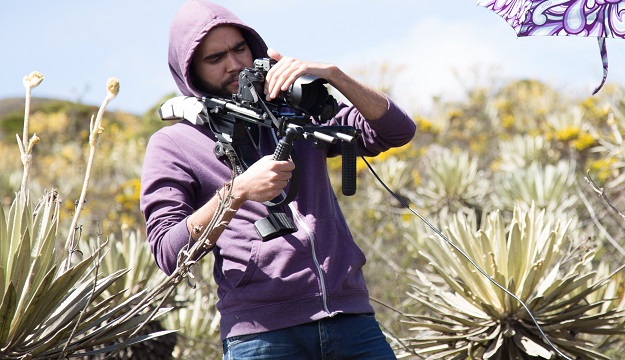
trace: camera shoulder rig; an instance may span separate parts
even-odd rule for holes
[[[256,59],[254,68],[247,68],[239,74],[239,91],[229,99],[217,97],[197,97],[179,96],[168,100],[158,109],[162,120],[180,120],[185,119],[198,126],[208,126],[217,139],[214,150],[215,155],[219,158],[231,153],[235,160],[235,175],[241,174],[258,158],[259,152],[254,142],[252,133],[260,127],[272,128],[281,139],[276,141],[276,148],[273,155],[274,160],[286,160],[290,158],[296,165],[290,183],[288,192],[281,197],[263,203],[268,209],[270,215],[255,223],[256,230],[263,240],[268,240],[297,231],[292,219],[279,209],[293,200],[297,193],[299,182],[300,166],[293,148],[294,141],[302,139],[311,140],[314,146],[320,146],[324,143],[335,144],[340,142],[342,151],[342,191],[344,195],[353,195],[356,190],[356,142],[362,131],[351,126],[332,126],[321,124],[335,116],[338,108],[336,101],[325,88],[326,79],[305,75],[299,77],[288,91],[281,93],[278,100],[270,102],[263,101],[260,95],[266,72],[273,65],[269,59]]]
[[[293,200],[298,190],[300,167],[305,165],[298,164],[296,154],[293,150],[293,142],[301,139],[312,140],[314,144],[328,143],[332,144],[341,143],[342,153],[342,191],[344,195],[353,195],[356,190],[356,141],[360,135],[360,130],[350,126],[326,126],[313,124],[310,117],[293,113],[279,113],[275,111],[260,111],[238,105],[232,101],[219,98],[200,98],[180,96],[168,100],[160,107],[159,112],[162,120],[180,120],[185,119],[198,126],[208,126],[216,138],[214,153],[218,158],[228,153],[234,155],[236,168],[232,170],[239,174],[252,164],[258,153],[253,144],[250,132],[254,125],[262,127],[274,128],[280,139],[277,143],[273,156],[274,160],[286,160],[290,158],[296,165],[288,192],[281,199],[277,198],[263,203],[269,209],[269,216],[256,222],[255,227],[263,240],[269,240],[298,230],[292,220],[279,208]]]

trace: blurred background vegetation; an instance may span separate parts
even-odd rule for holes
[[[412,143],[368,160],[385,183],[406,203],[446,234],[453,234],[452,224],[465,224],[471,233],[486,232],[495,212],[500,218],[506,233],[517,212],[544,211],[547,224],[567,223],[564,245],[552,251],[560,252],[558,276],[545,274],[540,286],[549,287],[574,269],[579,274],[596,274],[585,283],[589,289],[600,279],[608,279],[601,287],[583,294],[584,303],[603,300],[600,313],[615,315],[599,324],[606,329],[624,329],[619,313],[623,308],[624,289],[619,272],[610,273],[623,265],[625,219],[616,210],[625,210],[623,187],[625,161],[622,135],[625,128],[625,89],[608,83],[598,95],[575,99],[534,80],[523,80],[509,83],[467,86],[464,97],[452,101],[435,99],[431,111],[412,115],[419,129]],[[418,343],[442,330],[432,325],[446,316],[425,305],[436,301],[418,290],[430,285],[445,293],[462,293],[441,274],[436,252],[446,248],[441,239],[378,183],[360,159],[358,166],[358,191],[352,198],[340,195],[340,159],[330,159],[331,176],[353,234],[367,255],[366,276],[381,325],[402,358],[423,358],[438,352]],[[166,124],[156,114],[160,101],[142,115],[108,111],[104,117],[105,127],[80,224],[85,240],[100,234],[113,240],[115,262],[109,263],[110,272],[139,263],[136,258],[150,259],[149,251],[127,250],[146,246],[143,219],[139,209],[139,181],[145,144],[152,133]],[[82,186],[90,117],[98,107],[52,99],[33,98],[30,129],[42,139],[35,149],[30,184],[33,199],[41,198],[46,190],[57,188],[62,201],[61,222],[69,222]],[[212,278],[212,258],[204,258],[194,280],[195,289],[181,283],[171,302],[178,307],[158,325],[170,329],[179,329],[174,357],[188,359],[221,358],[215,288]],[[22,172],[15,135],[21,133],[24,115],[23,99],[0,99],[0,200],[6,210],[19,188]],[[576,334],[600,325],[587,323],[578,329],[554,330],[553,336],[583,341],[584,346],[609,358],[625,345],[625,336],[595,330],[590,336]],[[373,85],[392,95],[392,78],[400,70],[381,67]],[[463,270],[476,272],[464,258],[450,256],[444,261],[458,266],[446,273],[457,282]],[[159,274],[157,270],[134,276],[144,285]],[[555,313],[544,313],[541,321],[544,325],[559,321]],[[518,241],[529,247],[538,240],[524,233]],[[440,340],[445,350],[461,348],[457,341]],[[491,302],[470,293],[467,302],[475,304]],[[479,340],[474,347],[483,347],[480,357],[490,348],[489,340]],[[538,287],[529,289],[528,302],[540,297]],[[462,352],[438,358],[468,358],[469,352]],[[150,349],[134,348],[136,358]],[[152,261],[142,261],[140,267],[154,266]],[[410,316],[417,314],[431,318],[427,321]],[[527,352],[521,358],[542,358]],[[584,353],[582,358],[604,358]],[[575,257],[583,247],[585,256]],[[453,332],[460,330],[446,323]],[[600,190],[593,188],[591,179]]]

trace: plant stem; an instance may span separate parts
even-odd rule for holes
[[[25,105],[24,122],[23,129],[23,134],[22,139],[24,148],[27,148],[28,144],[27,145],[28,139],[29,117],[30,113],[31,93],[31,89],[32,88],[28,87],[26,88]]]
[[[66,268],[67,270],[71,265],[71,259],[72,255],[76,249],[76,226],[85,201],[96,152],[99,138],[102,132],[101,128],[102,118],[106,107],[113,97],[108,93],[97,113],[96,117],[91,119],[89,142],[90,151],[84,180],[79,200],[76,205],[75,211],[69,230],[65,246],[68,253]]]
[[[21,141],[18,135],[18,145],[20,150],[23,167],[23,175],[20,187],[20,193],[25,194],[26,189],[29,175],[30,171],[31,162],[32,158],[29,150],[28,141],[29,117],[30,113],[31,93],[31,88],[26,86],[25,105],[24,116],[23,133]]]

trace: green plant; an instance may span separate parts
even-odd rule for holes
[[[33,359],[61,358],[66,355],[129,335],[151,315],[145,312],[145,305],[133,310],[135,317],[118,311],[131,303],[132,297],[116,305],[117,293],[96,301],[99,296],[127,272],[123,268],[105,277],[101,277],[98,271],[102,247],[77,264],[67,267],[63,264],[64,260],[54,249],[57,235],[59,209],[57,193],[50,192],[33,208],[24,193],[18,194],[8,214],[3,213],[0,222],[0,289],[2,293],[2,301],[0,305],[0,359],[20,359],[26,357]],[[165,334],[165,332],[133,339],[128,344]],[[159,311],[158,315],[162,314],[166,310]]]
[[[410,296],[429,311],[425,314],[405,316],[415,335],[403,341],[411,352],[432,359],[553,359],[555,352],[547,339],[563,353],[573,358],[594,359],[610,359],[595,350],[596,336],[622,335],[624,331],[622,325],[625,316],[621,311],[620,301],[604,300],[599,296],[591,297],[599,291],[615,292],[604,288],[616,286],[614,275],[621,269],[597,278],[591,265],[595,252],[588,243],[567,237],[567,224],[550,218],[546,213],[533,206],[526,210],[516,207],[510,224],[505,224],[499,210],[486,215],[478,229],[475,215],[459,215],[454,217],[445,232],[450,241],[458,245],[489,277],[481,273],[453,248],[438,239],[432,241],[427,249],[419,252],[430,263],[430,272],[415,270],[416,275]],[[526,305],[548,338],[545,338],[528,312],[521,304],[492,283],[491,279],[505,287]]]
[[[488,187],[484,180],[484,173],[478,166],[478,157],[471,157],[467,151],[455,151],[445,148],[435,148],[425,157],[422,174],[423,182],[421,186],[416,189],[416,194],[411,197],[415,204],[421,203],[428,208],[447,211],[452,213],[464,208],[481,208],[482,200],[488,192]]]
[[[167,276],[157,267],[149,247],[149,243],[142,237],[140,230],[129,228],[123,229],[121,238],[117,239],[115,235],[111,236],[108,242],[107,253],[103,258],[100,265],[101,272],[104,274],[112,274],[121,269],[128,269],[122,281],[118,281],[107,288],[106,293],[111,295],[126,292],[134,294],[146,288],[151,289],[166,280]],[[91,237],[90,244],[92,249],[97,249],[98,237]]]
[[[107,86],[107,95],[95,119],[91,121],[90,155],[82,193],[63,251],[57,249],[60,213],[59,208],[60,200],[57,191],[48,191],[36,206],[31,203],[28,188],[28,180],[33,158],[33,150],[39,139],[35,134],[28,139],[30,91],[44,80],[40,73],[34,72],[23,79],[27,90],[23,137],[16,135],[24,169],[20,188],[7,214],[1,206],[0,228],[0,359],[39,359],[62,358],[74,354],[88,355],[114,352],[125,346],[172,332],[168,331],[139,336],[134,336],[144,324],[170,310],[149,305],[172,284],[168,282],[157,291],[150,292],[141,289],[121,300],[122,291],[105,293],[129,271],[120,268],[104,277],[99,273],[104,243],[90,255],[74,264],[73,256],[77,250],[81,227],[77,226],[82,204],[85,198],[91,168],[99,135],[103,131],[101,120],[105,106],[117,93],[119,86],[116,79],[109,79]],[[125,340],[93,351],[86,351],[121,338]]]
[[[575,208],[578,198],[574,188],[575,176],[575,164],[565,160],[561,160],[554,164],[543,164],[535,161],[523,168],[518,168],[514,171],[497,172],[494,176],[494,188],[496,196],[494,200],[500,209],[514,205],[523,206],[534,203],[537,207],[546,209],[549,213],[562,214]]]
[[[500,159],[497,170],[511,173],[524,168],[530,164],[541,161],[549,160],[549,147],[546,140],[542,136],[522,135],[517,135],[507,140],[503,140],[499,141]]]
[[[217,287],[211,275],[214,263],[213,256],[205,259],[194,269],[192,282],[188,286],[182,285],[177,288],[176,298],[178,306],[165,317],[163,323],[166,328],[178,330],[178,340],[174,352],[175,358],[184,359],[219,358],[222,354],[222,344],[220,338],[219,327],[220,315],[216,308],[217,300]]]

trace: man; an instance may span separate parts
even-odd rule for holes
[[[277,197],[288,183],[295,165],[290,161],[272,161],[275,144],[271,128],[258,128],[258,160],[234,180],[231,191],[234,196],[232,211],[225,215],[229,225],[212,234],[215,260],[214,276],[218,287],[221,337],[224,342],[224,359],[395,359],[374,317],[362,271],[365,259],[350,233],[330,184],[326,166],[326,157],[340,154],[340,149],[332,145],[314,149],[309,141],[296,141],[293,147],[299,159],[301,178],[298,194],[287,209],[297,226],[297,232],[262,242],[254,228],[254,223],[267,215],[267,208],[261,203]],[[363,131],[358,143],[358,153],[372,157],[383,151],[409,142],[415,134],[415,125],[408,115],[383,94],[358,83],[335,66],[286,57],[267,47],[261,37],[232,13],[220,6],[201,0],[187,0],[173,19],[170,31],[169,67],[181,93],[188,96],[219,96],[229,98],[238,91],[238,74],[246,67],[251,67],[254,59],[268,56],[278,61],[267,74],[264,88],[266,99],[274,99],[301,75],[310,74],[324,78],[354,105],[339,104],[339,112],[329,123],[355,126]],[[226,160],[217,159],[213,152],[215,138],[209,128],[182,121],[154,133],[147,147],[142,176],[141,207],[146,219],[148,238],[157,263],[167,274],[176,269],[177,254],[190,240],[197,240],[200,229],[206,226],[214,214],[231,172]]]

